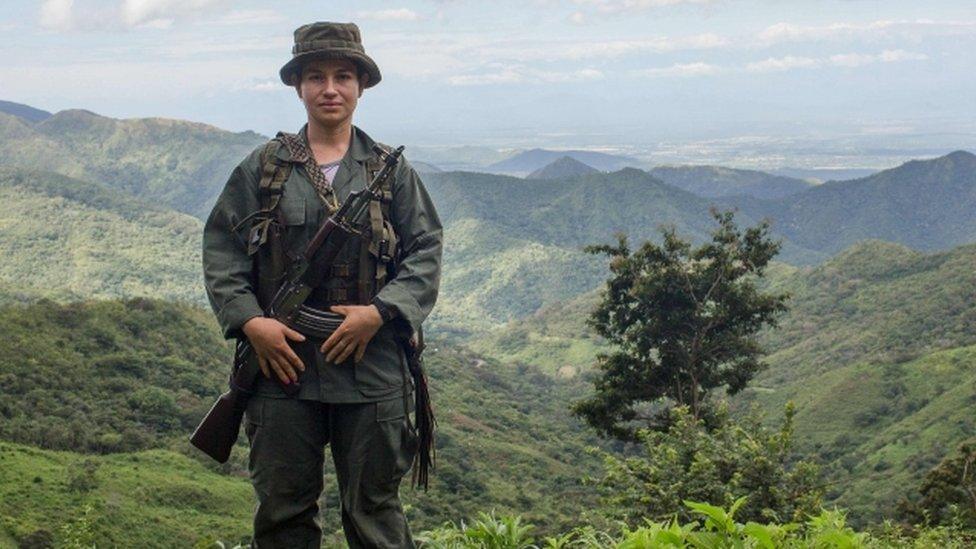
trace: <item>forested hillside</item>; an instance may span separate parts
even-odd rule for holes
[[[701,243],[715,227],[708,208],[739,206],[736,222],[744,229],[768,217],[783,246],[761,287],[793,294],[778,326],[760,333],[768,365],[732,403],[736,413],[755,403],[775,422],[788,399],[796,403],[795,429],[800,452],[822,463],[830,483],[828,497],[861,525],[893,514],[896,503],[959,442],[976,431],[976,155],[961,151],[936,159],[916,161],[859,180],[834,182],[803,189],[800,183],[722,168],[678,170],[671,185],[638,169],[529,180],[499,175],[454,171],[425,173],[424,178],[446,228],[441,297],[428,323],[428,364],[439,422],[438,464],[429,495],[404,489],[410,520],[417,531],[488,510],[520,514],[546,534],[577,526],[582,512],[598,507],[592,488],[579,482],[601,466],[585,449],[598,441],[569,414],[569,405],[588,394],[591,364],[605,344],[584,325],[607,275],[606,257],[583,254],[583,246],[610,242],[620,230],[634,243],[660,237],[659,226],[673,225],[681,237]],[[252,493],[244,475],[246,445],[241,439],[228,466],[218,468],[187,445],[186,437],[225,385],[230,352],[205,304],[200,269],[201,221],[233,165],[264,138],[249,132],[236,134],[199,124],[161,119],[117,120],[78,110],[46,115],[17,107],[27,118],[0,113],[0,243],[5,253],[0,269],[0,538],[0,547],[36,537],[63,540],[62,525],[79,525],[89,504],[94,530],[109,544],[155,545],[162,538],[187,547],[209,534],[234,541],[247,533]],[[332,532],[338,529],[335,484],[330,476],[322,499]],[[468,157],[498,160],[493,151],[473,148]],[[736,189],[736,196],[708,197],[721,185]]]
[[[543,306],[558,303],[594,288],[605,276],[605,269],[597,258],[581,253],[584,245],[611,241],[615,232],[624,231],[634,239],[659,238],[659,226],[672,223],[678,231],[696,240],[706,239],[711,229],[709,207],[715,202],[666,185],[641,170],[627,169],[608,174],[598,173],[561,180],[525,180],[507,176],[462,172],[430,174],[425,179],[445,226],[445,270],[442,284],[444,300],[438,305],[438,321],[471,331],[494,327],[506,321],[533,313]],[[798,262],[812,262],[820,255],[785,243],[784,255]],[[742,216],[742,224],[754,222],[746,216]]]
[[[203,124],[177,120],[154,118],[119,120],[82,110],[65,110],[33,124],[12,115],[0,113],[0,164],[15,167],[46,170],[97,183],[197,217],[205,217],[234,166],[266,138],[252,132],[234,133]]]
[[[228,539],[247,530],[249,513],[240,505],[223,506],[222,484],[247,499],[243,435],[228,467],[217,467],[187,443],[187,436],[225,386],[231,352],[208,311],[192,306],[141,299],[128,301],[109,300],[61,305],[49,301],[0,308],[0,394],[0,440],[71,453],[56,454],[4,444],[0,457],[13,465],[0,467],[0,509],[8,534],[21,538],[39,528],[53,529],[77,516],[80,502],[91,500],[100,509],[98,527],[106,539],[153,545],[151,536],[202,536],[208,532]],[[579,383],[559,381],[530,367],[508,364],[431,340],[427,361],[439,426],[437,445],[438,464],[429,494],[404,489],[412,522],[422,529],[487,508],[523,513],[545,528],[565,528],[594,497],[578,484],[582,476],[596,470],[597,462],[583,448],[597,441],[565,411],[568,400],[579,391]],[[71,475],[87,475],[81,455],[119,453],[116,457],[93,457],[92,487],[81,496],[70,486]],[[180,521],[194,508],[207,514],[209,522],[193,519],[197,532],[187,531]],[[337,504],[334,481],[328,480],[324,502],[333,510]],[[38,482],[22,476],[27,460],[37,460]],[[207,471],[231,473],[237,479],[220,479]],[[338,528],[338,515],[330,512],[331,527]],[[122,514],[130,517],[117,523],[111,518]],[[71,503],[75,513],[61,513]],[[163,515],[170,518],[148,525]]]
[[[444,294],[449,302],[439,309],[439,320],[479,330],[496,326],[574,297],[597,287],[605,272],[595,259],[579,252],[585,245],[609,242],[616,231],[623,231],[634,241],[660,238],[659,226],[669,224],[691,241],[705,240],[710,230],[708,207],[739,207],[737,219],[741,225],[752,225],[764,218],[770,219],[773,233],[784,241],[778,261],[794,265],[814,265],[861,239],[880,238],[921,250],[939,250],[976,240],[976,155],[960,151],[934,160],[913,161],[862,180],[824,184],[774,201],[743,197],[705,198],[665,184],[636,168],[556,180],[524,180],[504,176],[463,172],[434,173],[424,177],[446,226]]]
[[[812,184],[800,179],[774,175],[754,170],[733,169],[717,166],[658,166],[648,171],[651,175],[668,184],[704,197],[719,197],[743,195],[764,199],[776,199],[799,193],[810,188]]]
[[[760,339],[767,352],[768,369],[757,376],[751,387],[732,401],[741,409],[754,401],[775,418],[789,399],[797,403],[796,430],[802,453],[818,454],[838,480],[829,495],[863,521],[891,514],[898,499],[916,488],[910,481],[938,462],[959,441],[976,434],[976,419],[971,412],[976,401],[976,258],[976,245],[963,246],[944,252],[925,254],[883,241],[863,241],[816,267],[797,268],[777,263],[771,270],[765,288],[791,292],[790,310],[780,318],[779,326],[765,331]],[[521,320],[471,344],[474,348],[513,360],[521,360],[564,375],[588,371],[602,343],[583,323],[599,295],[590,293]]]
[[[976,155],[965,151],[958,151],[932,160],[915,160],[861,179],[829,182],[795,195],[774,201],[729,199],[751,217],[767,216],[775,220],[777,232],[798,246],[833,254],[860,240],[872,238],[900,243],[917,250],[939,250],[976,241]]]
[[[202,222],[190,216],[143,202],[101,185],[74,179],[50,172],[0,167],[0,200],[5,206],[0,214],[0,246],[4,251],[4,261],[0,262],[0,294],[45,296],[57,299],[98,298],[148,296],[204,303],[200,258]]]
[[[833,182],[795,193],[805,182],[754,172],[713,167],[661,169],[657,173],[677,185],[707,196],[683,191],[635,168],[543,181],[469,172],[427,173],[424,178],[446,227],[445,266],[441,301],[431,321],[431,329],[463,337],[488,330],[594,289],[606,272],[596,259],[580,252],[584,245],[610,241],[615,231],[624,231],[634,239],[657,238],[659,225],[671,224],[694,241],[701,241],[710,231],[708,208],[738,206],[740,223],[753,224],[763,217],[771,218],[774,234],[785,239],[778,261],[811,266],[861,238],[881,238],[919,249],[941,249],[976,239],[976,206],[973,202],[974,155],[961,151],[938,159],[912,162],[861,180]],[[264,138],[252,133],[235,134],[199,124],[161,119],[117,120],[74,109],[34,123],[0,112],[0,163],[63,173],[113,189],[120,199],[125,196],[205,217],[232,166]],[[78,279],[92,280],[95,295],[121,296],[140,295],[143,287],[159,287],[159,295],[201,299],[192,258],[199,246],[191,241],[179,259],[166,261],[177,266],[180,289],[172,289],[167,282],[134,286],[129,272],[158,271],[152,260],[133,264],[130,258],[96,276],[82,275],[55,292],[89,292]],[[14,258],[1,279],[17,293],[26,260]],[[766,196],[788,191],[791,195],[773,201],[741,196],[708,197],[717,187]],[[89,237],[105,245],[104,250],[118,249],[112,235],[94,234]],[[24,203],[28,217],[45,220],[47,214]],[[129,241],[149,251],[156,244],[137,244],[146,234]],[[149,273],[135,276],[149,282]]]

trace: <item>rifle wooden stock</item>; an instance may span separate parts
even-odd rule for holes
[[[225,463],[229,458],[232,449],[237,440],[240,426],[246,405],[246,401],[239,390],[229,390],[220,396],[191,436],[190,442],[199,449],[220,463]]]
[[[258,372],[251,359],[253,351],[249,342],[245,339],[237,341],[230,382],[230,389],[221,395],[191,435],[190,443],[220,463],[225,463],[229,458],[232,449],[237,440],[249,396]]]

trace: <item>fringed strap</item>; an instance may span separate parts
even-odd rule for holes
[[[434,444],[434,436],[436,424],[429,391],[428,381],[423,369],[423,362],[422,355],[424,348],[423,336],[421,332],[410,339],[408,347],[411,351],[408,360],[409,369],[414,382],[415,394],[415,422],[418,438],[418,448],[414,459],[412,477],[412,484],[416,487],[423,487],[426,492],[429,486],[429,471],[435,467],[436,451]]]

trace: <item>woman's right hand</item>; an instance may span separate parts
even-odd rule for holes
[[[305,366],[288,344],[288,340],[299,341],[305,341],[305,336],[273,318],[261,317],[253,317],[243,325],[242,330],[248,338],[258,358],[259,365],[266,378],[270,379],[272,370],[282,383],[287,385],[298,380],[298,372],[305,370]]]

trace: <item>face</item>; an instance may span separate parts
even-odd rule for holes
[[[362,94],[366,77],[365,73],[361,78],[357,78],[357,71],[354,63],[344,59],[327,59],[312,61],[304,65],[300,81],[297,87],[298,96],[303,102],[310,120],[315,121],[326,127],[333,127],[351,120],[353,113]]]

